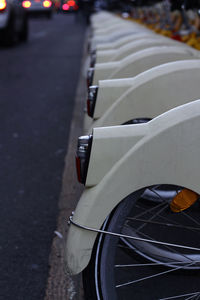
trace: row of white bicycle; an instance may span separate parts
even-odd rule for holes
[[[196,299],[200,299],[200,205],[199,201],[200,187],[200,99],[200,52],[182,43],[157,34],[143,26],[107,12],[100,12],[91,18],[93,35],[90,41],[91,67],[88,72],[88,84],[89,90],[87,104],[87,113],[84,118],[84,135],[78,139],[77,158],[77,169],[79,181],[86,185],[75,211],[71,217],[66,250],[66,258],[67,267],[71,274],[83,273],[83,281],[86,300],[115,300]]]

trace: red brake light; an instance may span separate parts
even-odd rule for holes
[[[63,3],[62,9],[66,11],[69,10],[70,7],[69,6],[66,2],[64,5]]]
[[[75,4],[76,4],[74,0],[70,0],[66,3],[70,6],[75,6]]]
[[[1,11],[5,10],[7,5],[6,0],[0,0],[0,11]]]
[[[27,8],[31,7],[31,2],[27,0],[26,0],[22,2],[22,6],[25,8]]]
[[[47,0],[46,0],[43,2],[43,6],[47,8],[51,7],[52,3],[51,1]]]

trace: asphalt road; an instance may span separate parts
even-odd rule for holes
[[[0,179],[0,286],[0,300],[39,300],[44,298],[48,272],[48,259],[57,219],[58,206],[64,162],[68,144],[68,139],[76,89],[79,75],[82,51],[84,40],[85,24],[77,19],[74,15],[54,15],[52,21],[45,18],[30,19],[30,35],[28,44],[20,44],[11,49],[7,48],[0,48]]]

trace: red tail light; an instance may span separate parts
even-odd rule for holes
[[[92,141],[92,135],[88,135],[90,136],[82,136],[78,138],[77,152],[76,155],[76,166],[78,181],[81,183],[85,184],[86,180],[89,162],[91,149]]]
[[[76,3],[74,0],[70,0],[66,3],[70,6],[73,6],[74,7]]]
[[[70,6],[66,3],[64,5],[63,3],[62,9],[65,11],[69,10]]]
[[[0,0],[0,11],[1,11],[5,10],[7,5],[6,0]]]
[[[51,7],[52,3],[51,1],[47,0],[46,0],[43,2],[43,6],[46,8],[47,8]]]
[[[98,86],[90,86],[88,92],[87,108],[87,112],[89,116],[93,118],[95,107],[97,96],[98,90]]]
[[[31,2],[27,0],[26,0],[22,2],[22,6],[25,8],[27,8],[31,7]]]

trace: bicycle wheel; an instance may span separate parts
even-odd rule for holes
[[[170,205],[176,195],[180,193],[183,188],[175,186],[159,185],[141,191],[131,195],[121,202],[112,213],[104,225],[104,229],[110,232],[115,232],[136,238],[132,239],[124,237],[115,237],[108,234],[100,234],[96,243],[89,266],[83,273],[83,279],[86,299],[121,300],[153,300],[157,299],[161,300],[174,299],[200,299],[200,219],[199,214],[200,210],[199,199],[182,212],[175,213],[171,210]]]

